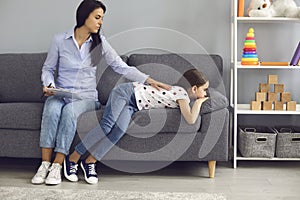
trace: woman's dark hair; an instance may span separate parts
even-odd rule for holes
[[[188,89],[194,86],[200,87],[207,83],[208,80],[203,73],[202,73],[196,69],[189,69],[191,70],[187,70],[180,79],[177,84],[187,90]]]
[[[80,4],[77,9],[76,16],[76,23],[75,29],[80,27],[84,25],[87,18],[89,17],[90,13],[94,11],[95,9],[102,8],[104,13],[106,12],[106,7],[101,1],[93,0],[83,0]],[[102,53],[102,42],[99,34],[100,28],[97,33],[91,33],[92,40],[92,44],[90,50],[92,63],[94,66],[98,64],[100,60]]]

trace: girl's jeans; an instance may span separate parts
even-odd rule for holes
[[[133,85],[132,83],[125,83],[119,85],[113,89],[110,95],[105,108],[100,124],[89,132],[75,148],[76,151],[81,155],[82,155],[93,146],[93,151],[89,152],[99,161],[103,158],[106,153],[120,140],[125,133],[127,129],[130,122],[132,116],[138,109],[136,103],[134,92]]]
[[[92,100],[80,100],[68,103],[66,103],[63,99],[59,97],[52,96],[48,97],[45,103],[42,118],[40,138],[40,147],[45,148],[55,148],[54,151],[62,153],[68,156],[69,150],[71,145],[76,131],[77,123],[77,119],[82,113],[100,108],[100,103]]]

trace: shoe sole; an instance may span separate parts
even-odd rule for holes
[[[44,184],[46,179],[45,177],[44,179],[39,182],[35,181],[34,182],[32,178],[31,182],[32,184],[37,185]]]
[[[77,180],[73,180],[69,179],[69,176],[67,175],[66,166],[66,162],[64,159],[63,166],[64,170],[63,168],[64,173],[64,177],[69,181],[74,182],[78,182],[78,178],[77,176]]]
[[[62,181],[62,179],[58,180],[60,181],[55,180],[57,181],[49,181],[48,179],[48,182],[46,178],[45,183],[47,185],[57,185],[61,183]]]
[[[45,182],[46,185],[57,185],[61,183],[61,180],[60,182],[56,182],[48,183],[50,182]]]
[[[41,182],[33,182],[31,181],[32,184],[36,185],[40,185],[45,183],[45,181]]]
[[[90,184],[97,184],[98,182],[98,181],[95,183],[89,182],[87,179],[86,173],[83,165],[81,161],[80,165],[83,171],[84,175],[85,181]]]

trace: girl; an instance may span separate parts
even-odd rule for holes
[[[100,33],[101,28],[106,7],[102,2],[94,0],[83,0],[78,8],[76,15],[76,26],[69,31],[55,36],[52,42],[46,59],[42,69],[42,73],[41,77],[45,96],[49,96],[45,103],[42,118],[40,138],[40,146],[42,149],[42,162],[37,172],[31,181],[34,184],[40,184],[44,183],[54,185],[61,183],[61,170],[65,155],[69,155],[69,150],[75,134],[78,117],[81,113],[99,108],[98,95],[96,88],[97,84],[96,77],[96,67],[102,57],[116,72],[124,75],[130,80],[135,81],[146,82],[156,88],[160,87],[169,89],[169,86],[160,82],[154,80],[134,67],[130,67],[125,63],[121,59]],[[61,97],[53,95],[54,93],[48,90],[49,87],[67,89],[80,94],[80,98],[70,97]],[[51,165],[52,151],[56,152],[55,159]],[[56,79],[54,71],[58,71]]]
[[[182,78],[178,81],[178,86],[173,86],[171,90],[157,90],[152,87],[137,82],[120,84],[112,90],[107,103],[101,120],[99,125],[88,133],[81,142],[75,147],[75,151],[69,156],[66,157],[64,164],[64,174],[67,179],[71,181],[77,181],[77,163],[82,155],[92,147],[94,149],[88,157],[80,162],[80,165],[83,171],[86,182],[93,184],[97,183],[98,179],[96,171],[96,160],[100,161],[104,156],[122,137],[126,132],[132,116],[136,111],[144,109],[163,108],[179,108],[186,121],[190,124],[194,124],[198,117],[202,103],[208,99],[206,92],[209,85],[208,81],[202,73],[195,69],[190,69],[184,73]],[[190,99],[195,100],[192,107],[190,107]]]

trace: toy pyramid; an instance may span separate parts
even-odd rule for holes
[[[256,51],[256,44],[254,36],[254,30],[253,28],[249,28],[247,35],[244,42],[244,47],[243,51],[242,60],[241,64],[244,65],[259,65],[258,58]]]

